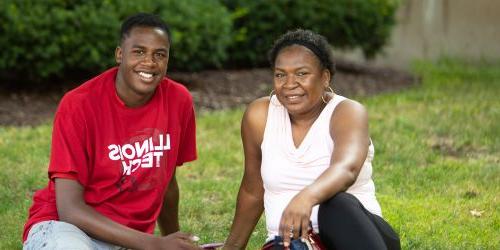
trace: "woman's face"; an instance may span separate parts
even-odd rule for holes
[[[280,103],[284,105],[290,114],[295,115],[305,114],[313,111],[322,105],[322,96],[326,88],[329,84],[330,78],[330,72],[322,67],[319,60],[313,52],[304,46],[298,45],[292,45],[282,49],[278,54],[275,60],[274,77],[274,84],[275,92]]]

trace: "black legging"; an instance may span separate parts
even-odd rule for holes
[[[349,193],[341,192],[321,204],[318,213],[318,223],[321,239],[324,245],[329,249],[336,249],[340,250],[349,249],[401,249],[399,237],[385,220],[365,209],[358,199]]]

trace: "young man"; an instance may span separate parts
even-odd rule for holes
[[[138,14],[128,18],[121,26],[120,44],[114,53],[118,67],[110,69],[66,94],[61,101],[55,116],[50,161],[48,172],[49,180],[47,187],[35,193],[23,235],[24,249],[117,249],[121,247],[136,249],[197,249],[190,234],[179,232],[178,213],[179,192],[175,176],[175,167],[196,159],[195,130],[195,118],[191,96],[185,87],[165,77],[169,58],[170,38],[168,26],[156,16],[148,14]],[[157,221],[162,233],[162,237],[152,235]]]

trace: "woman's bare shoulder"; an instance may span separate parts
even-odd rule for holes
[[[345,133],[346,131],[363,130],[363,131],[368,129],[368,114],[366,108],[360,103],[354,100],[347,99],[340,102],[335,109],[333,113],[331,118],[330,129],[333,135],[336,131],[340,133]]]
[[[246,119],[250,119],[252,122],[257,121],[265,121],[267,117],[268,108],[270,103],[270,101],[268,97],[261,97],[251,102],[247,107],[245,113],[245,117]]]
[[[354,100],[350,99],[345,99],[338,104],[334,111],[333,115],[342,116],[353,116],[351,115],[358,116],[366,116],[367,112],[366,108],[360,103]]]
[[[248,105],[242,120],[242,126],[250,129],[254,135],[258,136],[262,136],[265,128],[267,117],[268,110],[270,103],[269,97],[262,97],[255,100]]]

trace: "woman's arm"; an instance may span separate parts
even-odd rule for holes
[[[335,145],[332,154],[329,168],[319,176],[317,180],[305,188],[294,197],[284,211],[282,217],[280,224],[280,233],[288,244],[289,229],[293,226],[294,237],[298,237],[300,230],[304,236],[308,228],[310,215],[312,211],[312,207],[330,198],[339,192],[347,190],[355,181],[366,158],[369,144],[368,121],[367,113],[364,107],[360,104],[351,100],[345,100],[338,104],[331,118],[330,127],[330,133]]]
[[[92,237],[106,242],[133,249],[166,249],[175,245],[174,249],[196,249],[190,240],[190,235],[178,232],[164,237],[159,237],[135,230],[115,222],[99,213],[91,207],[86,204],[83,197],[84,189],[77,181],[68,179],[56,178],[55,181],[57,207],[60,220],[74,225],[81,229]]]
[[[245,168],[237,199],[237,206],[230,233],[225,244],[224,249],[245,249],[250,236],[264,209],[263,202],[264,189],[260,172],[261,160],[261,151],[260,147],[262,142],[267,114],[267,110],[269,103],[268,98],[261,98],[249,105],[242,119],[241,134],[243,144],[245,161],[244,160]]]

